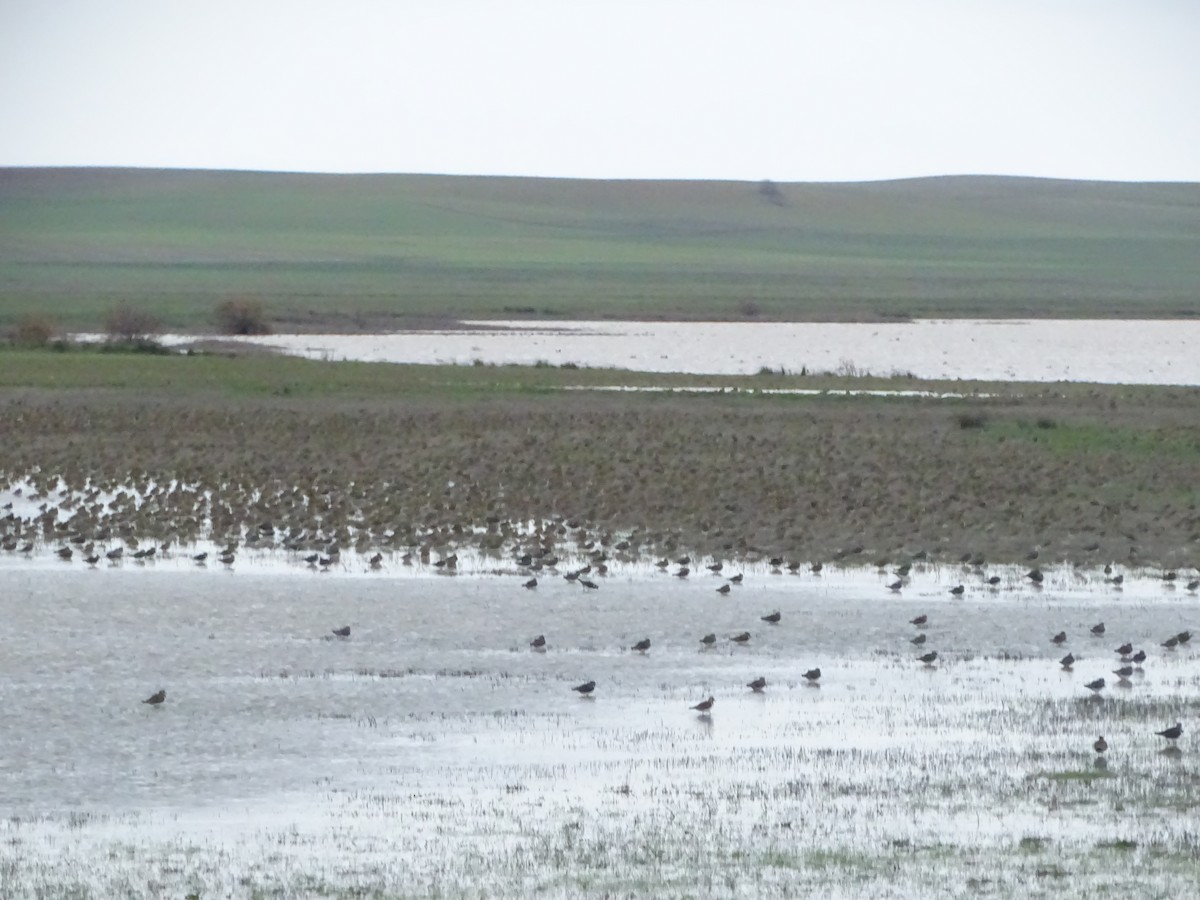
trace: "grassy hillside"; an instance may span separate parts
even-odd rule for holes
[[[172,328],[205,328],[219,300],[249,294],[266,304],[278,327],[385,327],[411,317],[607,317],[843,319],[919,316],[1170,316],[1195,314],[1200,307],[1200,185],[1098,183],[988,177],[961,177],[850,184],[765,184],[738,182],[624,182],[402,175],[355,176],[95,169],[0,169],[0,327],[31,311],[47,312],[74,328],[95,328],[117,300],[152,308]]]

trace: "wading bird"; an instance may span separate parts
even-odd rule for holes
[[[1061,645],[1066,642],[1067,638],[1065,631],[1061,631],[1051,639],[1053,643],[1057,645]]]
[[[530,647],[536,650],[543,649],[546,647],[546,640],[544,635],[538,634],[530,643]]]
[[[633,650],[644,654],[651,646],[651,641],[647,638],[639,641],[630,648]]]
[[[814,668],[803,673],[803,677],[810,683],[814,684],[820,680],[822,674],[820,668]]]
[[[340,638],[346,638],[350,636],[351,630],[349,625],[333,629],[331,633]]]
[[[761,617],[761,621],[763,621],[772,624],[778,624],[781,620],[781,614],[779,611],[775,611],[767,615]]]
[[[1099,736],[1097,740],[1094,742],[1093,747],[1097,754],[1104,754],[1108,748],[1108,744],[1103,736]]]
[[[588,681],[588,682],[578,685],[572,688],[573,691],[577,692],[582,696],[586,696],[591,695],[597,684],[593,681]]]
[[[711,710],[715,702],[715,700],[711,695],[709,698],[691,707],[690,708],[699,712],[703,715],[707,715]]]
[[[160,705],[166,700],[166,690],[160,690],[141,702],[144,704],[155,705],[155,706]]]
[[[1162,731],[1156,732],[1156,734],[1170,741],[1176,741],[1181,737],[1183,732],[1181,723],[1177,722],[1175,725]]]
[[[763,691],[767,684],[766,679],[762,677],[760,677],[747,684],[747,685],[753,692],[758,693]]]

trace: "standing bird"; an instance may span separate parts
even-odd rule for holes
[[[741,584],[744,578],[744,573],[737,573],[739,574],[730,577],[729,581],[734,584]]]
[[[761,617],[761,621],[763,621],[772,624],[778,624],[781,620],[781,614],[779,611],[775,611],[767,615]]]
[[[350,626],[344,626],[332,630],[332,634],[340,638],[347,638],[350,636],[351,630]]]
[[[931,666],[938,657],[937,651],[931,651],[918,658],[918,660],[927,666]]]
[[[704,646],[706,648],[712,647],[716,641],[716,635],[713,633],[709,633],[699,640]]]
[[[1053,643],[1057,645],[1061,645],[1066,642],[1067,636],[1065,631],[1061,631],[1051,639]]]
[[[651,647],[651,640],[647,638],[639,641],[630,648],[633,650],[642,653],[644,653]]]
[[[166,690],[160,690],[141,702],[143,703],[156,706],[164,703],[166,696]]]
[[[909,624],[919,627],[923,626],[927,623],[928,619],[928,615],[921,615],[910,620]]]
[[[1133,652],[1132,644],[1127,642],[1123,644],[1114,651],[1118,654],[1123,657]]]
[[[814,668],[803,673],[803,677],[810,683],[814,684],[820,680],[822,674],[820,668]]]
[[[690,573],[690,569],[686,566],[682,566],[678,571],[674,573],[674,576],[680,578],[687,578]]]
[[[727,583],[716,589],[716,592],[723,595],[731,593],[731,586]]]
[[[739,634],[731,637],[730,640],[740,644],[745,644],[750,641],[751,636],[749,632],[743,632]]]
[[[573,691],[577,692],[582,696],[587,696],[592,694],[596,686],[596,681],[588,681],[588,682],[578,685],[572,688]]]
[[[1183,731],[1182,728],[1181,723],[1177,722],[1174,726],[1162,731],[1156,732],[1156,734],[1170,741],[1175,741],[1182,736]]]
[[[1085,687],[1090,690],[1097,693],[1105,688],[1105,678],[1099,678],[1086,684]]]
[[[896,580],[887,586],[890,591],[898,593],[903,587],[903,580]]]
[[[911,639],[910,638],[910,643],[917,646],[923,645],[927,639],[927,635],[923,632]]]
[[[754,692],[759,693],[763,691],[767,684],[766,679],[762,677],[759,677],[746,685]]]
[[[1093,747],[1097,754],[1104,754],[1108,748],[1108,744],[1103,736],[1099,736],[1097,740],[1094,742]]]
[[[1065,670],[1070,670],[1076,660],[1073,654],[1069,653],[1059,661],[1061,666]]]
[[[534,577],[523,583],[523,587],[530,590],[535,589],[538,585],[538,581],[536,577]]]
[[[1000,576],[994,575],[986,578],[986,583],[990,586],[995,587],[999,585],[1002,580]]]
[[[1093,626],[1092,626],[1090,630],[1092,635],[1097,636],[1102,636],[1105,632],[1105,626],[1103,622],[1101,622]]]
[[[1038,585],[1042,584],[1044,580],[1044,576],[1040,569],[1034,568],[1025,575],[1033,584]]]
[[[697,711],[702,715],[707,715],[713,707],[715,700],[711,695],[709,698],[689,708]]]
[[[965,586],[961,583],[950,589],[949,593],[955,596],[960,596],[964,594],[965,590]]]
[[[544,635],[538,634],[530,643],[530,647],[536,650],[544,650],[546,646],[546,640]]]
[[[1140,667],[1142,663],[1146,660],[1147,656],[1144,650],[1140,650],[1132,656],[1130,660],[1135,666]]]
[[[1126,665],[1117,670],[1113,670],[1113,674],[1117,675],[1122,681],[1127,681],[1132,674],[1134,670],[1131,665]]]

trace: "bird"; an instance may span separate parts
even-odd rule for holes
[[[154,705],[156,706],[162,704],[166,698],[166,690],[160,690],[141,702],[144,704]]]
[[[120,560],[123,556],[124,552],[124,547],[118,547],[105,553],[107,559],[114,561]]]
[[[85,557],[85,562],[90,566],[95,566],[98,562],[100,558],[99,555],[93,554]]]
[[[1165,648],[1170,650],[1174,650],[1178,643],[1178,637],[1172,636],[1165,641],[1161,643],[1161,646]]]
[[[1108,744],[1103,736],[1099,736],[1097,740],[1094,742],[1093,747],[1097,754],[1104,754],[1108,748]]]
[[[310,566],[315,566],[321,558],[318,553],[311,553],[303,558],[303,561]],[[201,555],[205,558],[207,558],[207,553]],[[196,560],[201,562],[204,560]]]
[[[737,573],[739,574],[730,577],[729,581],[734,584],[741,584],[744,578],[744,573]]]
[[[921,615],[910,620],[910,624],[918,627],[923,626],[927,623],[928,619],[928,615]]]
[[[546,640],[544,635],[538,634],[530,643],[530,647],[534,649],[544,649],[546,646]]]
[[[720,587],[716,589],[716,592],[723,595],[730,593],[732,587],[728,584],[725,584]]]
[[[1144,650],[1140,650],[1130,658],[1130,661],[1139,667],[1146,660],[1147,656]]]
[[[1059,661],[1063,669],[1070,670],[1075,662],[1075,657],[1070,653],[1069,653]]]
[[[821,672],[820,668],[814,668],[803,673],[803,677],[809,682],[815,684],[821,677]]]
[[[333,629],[331,633],[340,638],[350,637],[351,629],[349,625]]]
[[[766,679],[762,677],[760,677],[747,684],[747,685],[753,692],[758,693],[763,691],[767,684]]]
[[[1051,638],[1053,644],[1060,645],[1066,642],[1067,636],[1065,631],[1061,631]]]
[[[929,667],[938,657],[937,651],[930,651],[917,659]]]
[[[713,633],[709,633],[699,640],[706,648],[714,645],[716,641],[716,635]]]
[[[588,681],[588,682],[578,685],[572,688],[573,691],[577,692],[582,696],[590,695],[594,690],[596,686],[596,681]]]
[[[203,563],[207,560],[208,556],[208,552],[202,552],[192,556],[192,561],[198,563],[198,564]]]
[[[1123,656],[1130,654],[1133,650],[1132,644],[1127,642],[1116,649],[1115,652],[1120,655]]]
[[[710,571],[714,573],[718,573],[722,571],[723,567],[723,562],[717,562],[706,567]]]
[[[965,590],[965,586],[963,584],[959,584],[954,587],[950,589],[949,593],[956,596],[960,596],[964,594]]]
[[[1044,581],[1044,576],[1040,569],[1035,568],[1026,573],[1026,577],[1035,584],[1040,584]]]
[[[69,547],[63,546],[56,551],[57,555],[62,559],[67,560],[71,560],[74,551]]]
[[[751,636],[749,632],[744,632],[733,636],[729,639],[740,644],[745,644],[750,640]]]
[[[781,620],[781,614],[779,611],[775,611],[767,615],[760,617],[762,621],[772,624],[778,624]]]
[[[999,585],[1002,580],[1000,576],[994,575],[987,578],[986,581],[987,584],[993,587]]]
[[[1111,580],[1111,584],[1118,587],[1122,585],[1124,580],[1124,574],[1120,574],[1115,576]]]
[[[1180,644],[1186,644],[1190,641],[1191,635],[1190,631],[1182,631],[1175,636],[1176,641]]]
[[[1102,677],[1086,684],[1085,687],[1090,690],[1097,693],[1105,688],[1105,679]]]
[[[1117,675],[1122,680],[1127,680],[1132,674],[1134,670],[1132,666],[1127,665],[1115,670],[1111,673]]]
[[[1101,622],[1091,627],[1090,632],[1095,636],[1102,636],[1105,632],[1105,626],[1103,622]]]
[[[631,649],[638,652],[644,653],[651,647],[651,640],[647,638],[639,641],[634,645],[632,645]]]
[[[534,577],[523,583],[523,587],[527,589],[533,589],[537,587],[538,581],[536,577]]]
[[[675,577],[682,578],[687,578],[690,573],[690,568],[684,566],[674,573],[673,573]]]
[[[1193,593],[1200,589],[1200,579],[1193,579],[1188,582],[1186,586],[1186,590]]]
[[[903,585],[903,581],[898,579],[887,586],[890,591],[894,592],[898,592],[902,589]]]
[[[1183,732],[1181,723],[1177,722],[1175,725],[1162,731],[1156,732],[1156,734],[1170,741],[1174,741],[1181,737]]]
[[[924,633],[919,633],[915,638],[910,639],[910,643],[919,646],[924,644],[927,639],[927,635]]]
[[[711,695],[710,697],[691,707],[690,708],[699,712],[703,715],[708,714],[715,702],[715,700]]]
[[[586,590],[598,590],[599,585],[589,579],[579,579],[579,584]]]

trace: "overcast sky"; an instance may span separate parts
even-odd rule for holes
[[[1091,179],[1200,181],[1200,0],[524,0],[0,0],[0,165],[112,165],[350,172],[421,172],[614,178],[859,180],[960,173],[1031,175]]]

